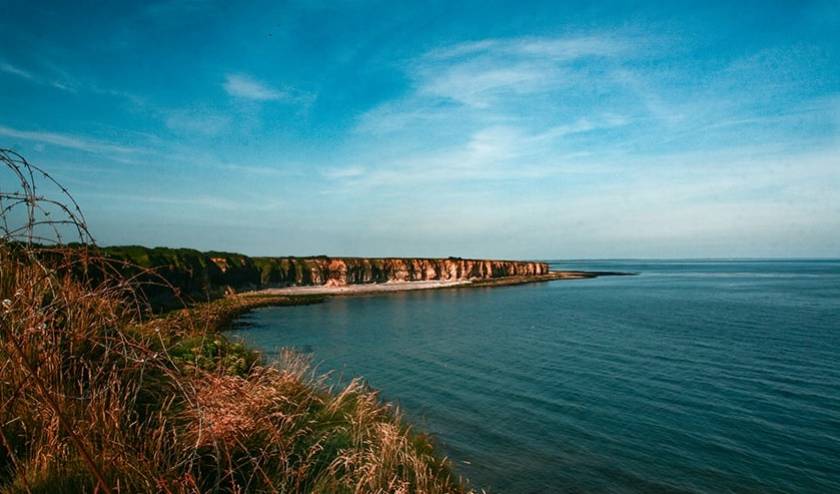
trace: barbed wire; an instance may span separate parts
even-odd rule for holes
[[[189,305],[178,287],[160,273],[161,266],[143,267],[131,260],[116,258],[99,247],[89,229],[81,207],[71,193],[53,176],[12,149],[0,148],[0,207],[0,248],[4,245],[41,267],[44,271],[73,273],[77,281],[120,292],[125,302],[133,306],[138,318],[153,310],[148,294],[161,293],[171,298],[170,308],[184,308]]]
[[[34,244],[63,245],[69,241],[95,247],[95,241],[89,230],[83,213],[77,202],[67,189],[43,169],[31,163],[13,149],[0,148],[0,159],[7,177],[11,174],[11,180],[0,180],[0,239],[7,242],[20,242],[30,246]],[[41,192],[41,181],[56,191],[52,197]],[[68,235],[75,237],[70,239]]]

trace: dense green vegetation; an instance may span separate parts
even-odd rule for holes
[[[159,247],[153,248],[138,246],[120,246],[101,249],[104,256],[125,262],[121,270],[125,276],[137,279],[144,292],[154,305],[169,306],[178,305],[177,295],[190,301],[215,299],[224,294],[226,287],[247,288],[258,288],[261,284],[260,271],[254,264],[253,260],[244,255],[218,252],[202,252],[192,249],[179,249]]]

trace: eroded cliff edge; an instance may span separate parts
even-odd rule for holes
[[[190,249],[150,248],[139,246],[123,246],[103,248],[106,256],[127,261],[126,274],[150,281],[144,291],[158,305],[166,305],[171,291],[159,283],[161,277],[178,290],[180,296],[203,299],[216,297],[225,293],[297,286],[338,286],[413,281],[485,281],[517,277],[541,276],[550,273],[547,263],[529,261],[489,260],[454,258],[370,258],[317,256],[313,257],[251,257],[240,254],[220,252],[202,252]],[[154,269],[155,276],[144,274],[130,265]]]
[[[526,261],[508,261],[453,258],[331,258],[327,257],[305,258],[287,258],[254,258],[255,265],[259,267],[261,272],[261,285],[266,287],[319,285],[338,286],[357,284],[414,281],[452,281],[485,280],[513,276],[534,276],[546,274],[550,271],[546,263]],[[229,269],[224,259],[212,259],[222,270]]]

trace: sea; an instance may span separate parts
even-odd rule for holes
[[[310,354],[321,372],[329,372],[339,381],[361,376],[386,399],[397,404],[415,428],[432,434],[442,451],[474,488],[500,493],[587,492],[632,493],[840,493],[840,260],[604,260],[600,261],[550,261],[553,269],[621,271],[638,274],[491,288],[460,288],[333,298],[317,305],[258,309],[242,317],[231,334],[262,350],[271,359],[283,347]]]

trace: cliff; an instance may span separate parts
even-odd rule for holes
[[[326,257],[305,258],[255,258],[254,263],[260,270],[260,286],[265,287],[272,287],[298,285],[314,285],[341,286],[353,284],[379,283],[399,281],[422,281],[435,280],[446,281],[485,280],[510,276],[534,276],[549,273],[548,264],[536,262],[463,259],[459,258],[333,258]]]
[[[144,268],[152,268],[157,275],[142,274],[141,269],[126,267],[126,275],[139,277],[149,283],[145,291],[156,305],[164,305],[170,291],[158,285],[161,278],[178,289],[180,294],[195,298],[214,298],[226,292],[295,286],[334,286],[401,281],[426,281],[430,280],[453,281],[475,280],[482,281],[515,276],[538,276],[547,274],[550,270],[546,263],[526,261],[488,260],[453,258],[368,258],[319,256],[315,257],[249,257],[241,254],[218,252],[202,252],[190,249],[148,248],[138,246],[104,247],[104,255]]]

